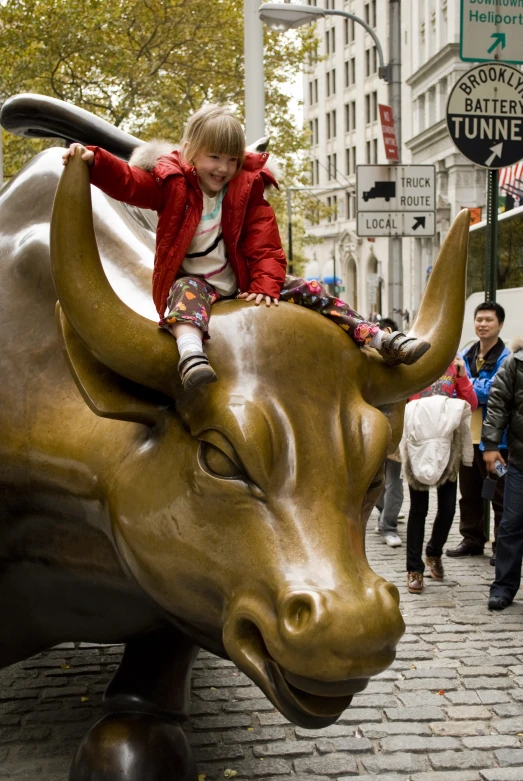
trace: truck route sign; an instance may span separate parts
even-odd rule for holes
[[[460,58],[464,61],[483,62],[493,61],[523,64],[523,0],[461,0]]]
[[[497,169],[512,165],[523,158],[523,73],[509,65],[492,62],[477,66],[464,73],[456,83],[450,94],[447,106],[447,124],[450,135],[455,145],[464,156],[476,164],[489,169]]]
[[[408,236],[423,237],[435,235],[435,167],[430,165],[359,165],[357,169],[357,235],[369,237],[388,236]]]

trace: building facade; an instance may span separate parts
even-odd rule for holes
[[[319,223],[307,225],[307,232],[322,240],[305,249],[309,260],[305,275],[334,283],[334,271],[341,282],[341,295],[366,317],[376,314],[391,315],[405,327],[417,310],[430,271],[452,220],[462,207],[485,207],[486,172],[463,157],[453,145],[446,127],[446,104],[450,91],[462,72],[471,66],[459,60],[459,4],[453,0],[401,0],[402,107],[401,112],[401,161],[406,164],[432,164],[436,170],[436,234],[429,239],[402,239],[403,269],[403,310],[390,312],[388,297],[389,269],[389,240],[385,238],[359,238],[356,232],[356,166],[360,164],[387,164],[378,110],[379,104],[388,104],[388,85],[378,74],[378,58],[372,37],[360,24],[338,17],[328,16],[318,22],[321,61],[304,76],[304,119],[311,133],[311,186],[318,187],[317,196],[332,208],[330,216]],[[315,0],[327,9],[345,10],[361,18],[373,27],[382,46],[386,63],[389,57],[389,0]]]

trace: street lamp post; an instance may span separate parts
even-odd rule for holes
[[[374,41],[379,60],[378,74],[388,85],[388,97],[394,118],[399,149],[401,142],[401,31],[400,0],[389,0],[389,63],[385,64],[382,47],[377,35],[371,26],[358,16],[345,11],[291,3],[287,2],[279,3],[270,2],[262,4],[259,8],[260,19],[274,29],[282,32],[293,29],[327,16],[339,16],[352,20],[365,28]],[[394,237],[389,239],[389,308],[392,313],[403,309],[402,239]]]
[[[258,0],[244,0],[244,52],[245,98],[246,140],[249,145],[265,135],[265,96],[263,50],[263,25],[258,13]]]

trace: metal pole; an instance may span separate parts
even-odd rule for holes
[[[388,97],[392,110],[395,126],[399,156],[398,164],[401,164],[401,0],[389,0],[389,74]],[[395,314],[403,310],[403,277],[402,254],[402,238],[392,237],[389,241],[389,308],[390,316],[394,318]]]
[[[488,171],[487,178],[487,220],[485,236],[485,300],[495,302],[496,298],[498,277],[498,169]],[[487,540],[490,540],[490,501],[484,500],[484,532]]]
[[[496,300],[498,277],[498,170],[489,170],[487,182],[487,221],[485,237],[485,300],[495,302]]]
[[[259,0],[244,0],[244,55],[246,140],[249,145],[265,135],[265,96],[263,50],[263,24],[258,15]]]
[[[292,192],[291,188],[287,188],[287,204],[288,226],[288,273],[293,276],[293,256],[292,233]]]

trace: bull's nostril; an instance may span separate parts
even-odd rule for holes
[[[290,595],[285,601],[282,607],[282,617],[284,626],[289,634],[295,634],[300,633],[307,629],[316,619],[316,607],[313,596],[305,593]]]

